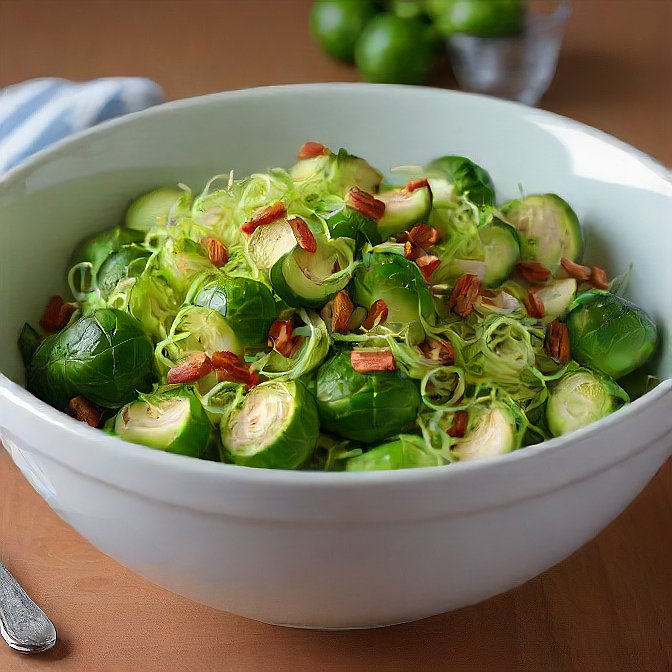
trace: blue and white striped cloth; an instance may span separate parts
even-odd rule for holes
[[[77,82],[56,78],[44,78],[31,80],[10,86],[0,91],[0,175],[15,166],[32,154],[69,135],[109,119],[131,112],[135,112],[164,101],[163,93],[160,87],[149,79],[130,77],[99,79],[87,82]]]

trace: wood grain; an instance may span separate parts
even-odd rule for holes
[[[667,463],[635,502],[605,531],[570,558],[520,588],[476,606],[409,625],[370,631],[331,633],[298,631],[268,626],[209,609],[155,587],[101,554],[59,519],[22,478],[5,453],[0,450],[0,557],[55,620],[61,638],[55,651],[38,658],[25,658],[0,646],[1,672],[167,671],[296,672],[319,670],[326,672],[524,671],[665,672],[672,671],[672,461]],[[0,0],[0,86],[37,76],[54,75],[77,79],[114,75],[145,75],[161,83],[170,99],[241,87],[291,82],[358,80],[355,70],[328,60],[306,36],[307,0]],[[602,128],[672,166],[672,3],[668,0],[576,0],[555,82],[540,106]],[[454,87],[451,74],[437,72],[433,84]]]

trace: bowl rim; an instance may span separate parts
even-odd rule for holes
[[[0,403],[10,403],[22,407],[37,420],[47,422],[51,427],[112,454],[159,468],[176,468],[188,472],[263,484],[282,482],[293,486],[348,487],[368,487],[373,484],[423,481],[429,479],[459,478],[464,472],[485,472],[507,464],[552,455],[568,443],[590,438],[604,429],[631,421],[665,396],[672,395],[672,379],[665,379],[655,388],[621,409],[585,427],[563,436],[497,456],[433,467],[371,472],[330,472],[262,469],[209,461],[168,453],[125,441],[79,422],[36,398],[24,388],[0,372]],[[83,144],[92,136],[103,136],[137,120],[233,99],[282,94],[319,93],[323,91],[353,92],[391,90],[403,95],[466,98],[478,100],[479,104],[524,111],[527,118],[552,118],[603,142],[632,156],[653,174],[663,179],[672,198],[672,173],[661,163],[642,151],[607,133],[567,117],[512,101],[503,100],[484,95],[429,87],[339,82],[279,85],[238,89],[171,101],[112,119],[67,137],[38,152],[0,177],[0,198],[35,170],[63,152]],[[609,466],[645,449],[645,445],[612,462]],[[57,453],[49,453],[50,458],[74,468],[58,457]]]

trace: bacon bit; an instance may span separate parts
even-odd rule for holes
[[[560,263],[569,276],[583,282],[589,281],[591,276],[591,270],[589,267],[578,264],[567,258],[561,257]]]
[[[337,333],[348,334],[348,327],[350,318],[354,310],[354,306],[348,294],[345,290],[341,290],[335,297],[333,301],[332,331]]]
[[[291,357],[300,342],[298,337],[293,335],[293,327],[292,322],[288,321],[276,320],[271,326],[268,336],[268,347],[270,347],[286,358]]]
[[[381,299],[380,299],[373,302],[370,307],[365,320],[363,321],[362,326],[365,330],[370,330],[379,325],[384,323],[387,320],[389,311],[385,302]]]
[[[525,307],[529,316],[538,319],[544,318],[545,313],[545,308],[543,303],[536,293],[535,289],[531,289],[524,300]]]
[[[68,414],[78,420],[86,423],[92,427],[98,427],[101,421],[103,412],[101,408],[83,396],[80,395],[73,398],[68,402],[67,409]]]
[[[457,280],[449,299],[449,307],[453,312],[462,317],[466,317],[472,312],[474,303],[478,297],[481,287],[478,276],[471,274],[464,274]]]
[[[317,248],[317,243],[314,235],[305,221],[299,217],[291,217],[287,220],[291,227],[299,247],[304,250],[310,253],[316,252]]]
[[[228,253],[226,248],[220,240],[210,237],[206,237],[200,241],[205,249],[208,257],[211,263],[218,268],[224,267],[228,260]]]
[[[559,364],[564,364],[568,362],[570,358],[570,353],[569,334],[567,325],[555,320],[548,325],[544,341],[544,350],[553,360]]]
[[[455,412],[451,426],[447,431],[448,435],[455,438],[461,438],[465,436],[468,423],[468,412],[464,410],[460,410]]]
[[[258,209],[254,214],[251,219],[245,222],[241,227],[241,231],[246,234],[251,234],[260,226],[272,223],[286,216],[287,212],[285,205],[281,200],[268,206]]]
[[[392,352],[388,349],[370,349],[366,350],[355,350],[351,351],[350,356],[351,365],[355,371],[362,373],[385,371],[394,371],[397,367]]]
[[[429,282],[430,277],[434,271],[438,268],[441,262],[439,258],[433,255],[429,255],[425,254],[415,259],[415,262],[418,266],[426,282]]]
[[[429,187],[429,181],[425,178],[420,178],[416,179],[409,180],[405,188],[406,192],[410,193],[414,191],[425,187]]]
[[[314,158],[319,156],[331,154],[331,151],[324,145],[320,143],[311,141],[307,141],[302,146],[297,156],[297,158],[301,159]]]
[[[212,363],[209,357],[204,353],[197,353],[180,363],[170,369],[167,374],[167,384],[173,384],[195,382],[212,372]]]
[[[66,302],[59,296],[56,295],[51,297],[39,323],[46,332],[53,333],[61,330],[68,322],[76,309],[76,304]]]
[[[425,358],[437,362],[443,366],[453,364],[455,357],[454,349],[450,343],[436,339],[431,340],[425,340],[418,346]]]
[[[609,289],[609,286],[606,273],[603,268],[597,267],[592,267],[590,276],[589,280],[592,285],[596,288],[605,290]]]
[[[369,193],[362,190],[357,187],[352,187],[348,192],[345,199],[346,205],[352,209],[357,211],[367,217],[377,221],[381,219],[385,212],[385,203],[377,199]]]
[[[522,261],[517,264],[516,270],[518,274],[527,281],[534,284],[543,283],[549,279],[552,271],[538,261]]]
[[[246,363],[233,352],[225,351],[213,352],[211,359],[212,367],[217,373],[217,378],[218,382],[226,381],[240,383],[252,387],[258,384],[258,373],[249,369]]]

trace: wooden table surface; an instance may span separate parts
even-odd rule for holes
[[[318,670],[328,672],[490,670],[512,671],[669,672],[672,668],[672,461],[667,464],[627,510],[601,534],[567,560],[519,588],[481,604],[413,624],[369,631],[320,633],[271,627],[201,606],[149,584],[106,557],[57,518],[20,475],[5,453],[0,451],[0,556],[54,619],[60,635],[58,647],[42,657],[26,658],[0,646],[0,671],[7,672],[46,670],[69,672],[180,670],[245,672]],[[118,75],[143,75],[157,80],[170,99],[256,85],[296,82],[358,80],[355,70],[328,60],[307,37],[306,22],[309,0],[0,0],[0,87],[31,77],[53,75],[76,79]],[[672,2],[668,0],[576,0],[556,78],[540,106],[600,127],[672,166]],[[450,74],[437,72],[433,84],[455,87]]]

